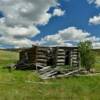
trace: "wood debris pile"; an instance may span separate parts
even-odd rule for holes
[[[40,78],[45,79],[57,78],[61,77],[65,77],[72,76],[78,74],[83,70],[78,68],[74,69],[76,68],[72,69],[66,69],[62,71],[58,69],[60,68],[55,67],[57,68],[51,68],[51,66],[46,66],[48,67],[43,67],[42,69],[38,70],[39,74],[40,74]]]

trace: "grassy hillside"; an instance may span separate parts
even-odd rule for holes
[[[32,71],[14,71],[10,72],[6,69],[4,69],[2,68],[10,63],[13,63],[17,61],[18,59],[18,54],[14,52],[0,51],[0,100],[100,100],[100,76],[90,76],[74,77],[57,79],[47,80],[46,81],[42,80],[39,78],[37,73]],[[100,57],[97,53],[97,57],[96,68],[99,69],[100,65]]]
[[[5,51],[0,50],[0,66],[5,66],[10,64],[11,63],[15,63],[18,59],[18,53],[15,52]]]

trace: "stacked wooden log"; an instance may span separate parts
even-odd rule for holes
[[[62,48],[56,48],[56,56],[55,54],[56,61],[56,65],[59,66],[66,64],[65,63],[65,50]]]
[[[71,60],[70,58],[71,62],[70,63],[72,64],[69,64],[73,67],[78,67],[79,65],[79,54],[78,49],[74,48],[76,49],[73,49],[70,53]]]
[[[40,74],[40,78],[44,79],[48,79],[49,78],[56,75],[58,72],[54,69],[50,67],[52,66],[49,66],[45,67],[41,69],[38,71]]]
[[[39,64],[45,67],[46,65],[47,67],[47,48],[42,47],[38,47],[36,51],[36,64]]]
[[[51,47],[35,46],[31,47],[33,48],[26,49],[21,51],[20,54],[20,58],[19,62],[26,61],[25,64],[33,64],[37,66],[37,65],[40,66],[45,66],[43,67],[50,66],[54,66],[52,67],[67,65],[74,67],[79,67],[80,63],[79,52],[77,47]]]

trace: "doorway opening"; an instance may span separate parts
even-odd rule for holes
[[[65,56],[65,65],[70,65],[70,51],[66,51]]]

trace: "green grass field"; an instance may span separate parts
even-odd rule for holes
[[[84,76],[76,77],[64,78],[48,80],[44,81],[39,78],[37,73],[32,71],[19,71],[13,70],[15,71],[10,72],[6,69],[2,68],[11,63],[15,63],[18,59],[18,54],[14,52],[0,51],[0,100],[100,100],[100,76]],[[100,57],[97,53],[96,62],[96,64],[95,69],[99,71],[100,71]]]
[[[95,68],[97,72],[100,72],[100,52],[99,52],[97,53],[96,54],[96,59]]]

